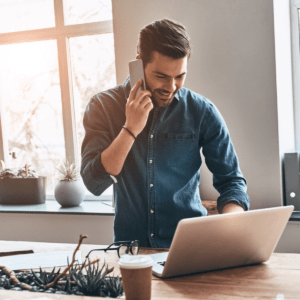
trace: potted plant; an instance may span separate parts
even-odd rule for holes
[[[4,163],[1,159],[0,186],[0,204],[18,205],[37,204],[41,204],[45,203],[46,193],[46,177],[42,176],[38,176],[36,172],[27,164],[23,167],[20,167],[16,169],[12,169],[6,168]]]
[[[82,181],[80,176],[79,167],[76,163],[72,164],[66,159],[58,166],[57,171],[57,176],[59,180],[55,187],[55,198],[58,203],[62,206],[67,207],[79,206],[84,199],[85,193],[85,187]]]

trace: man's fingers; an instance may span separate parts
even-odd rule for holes
[[[146,108],[146,106],[150,104],[151,102],[152,104],[152,101],[150,97],[145,97],[141,102],[142,107],[145,108]]]
[[[154,108],[154,106],[152,102],[150,103],[149,103],[145,106],[144,110],[147,111],[147,112],[149,116],[150,111]]]
[[[138,95],[136,95],[138,90],[142,85],[143,80],[141,79],[140,78],[132,89],[131,88],[130,94],[128,99],[128,103],[129,102],[133,101],[136,97]]]
[[[144,102],[145,100],[146,99],[151,97],[152,95],[152,93],[148,90],[144,90],[140,92],[135,99],[135,102],[138,104],[140,104]]]

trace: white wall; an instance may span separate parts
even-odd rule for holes
[[[133,0],[129,1],[113,0],[113,8],[117,79],[118,84],[122,83],[128,74],[128,61],[135,58],[138,33],[142,27],[157,19],[170,18],[180,22],[186,27],[191,39],[193,53],[189,62],[187,79],[185,86],[205,96],[215,103],[221,112],[226,122],[239,158],[241,169],[248,183],[248,191],[251,201],[251,209],[282,205],[281,178],[278,136],[275,59],[273,13],[273,4],[271,0],[188,0],[184,1],[180,0]],[[202,171],[201,193],[202,199],[217,199],[218,194],[212,187],[212,177],[205,167]]]
[[[272,0],[150,0],[112,0],[113,8],[117,79],[117,83],[121,84],[128,75],[128,61],[135,58],[138,33],[142,27],[157,19],[168,18],[181,22],[187,29],[191,38],[193,52],[188,67],[188,74],[185,86],[203,95],[216,104],[225,119],[239,159],[242,171],[248,183],[248,191],[251,201],[251,209],[279,206],[283,204],[281,160],[285,151],[293,151],[293,126],[291,80],[291,64],[289,56],[289,0],[274,0],[274,8]],[[295,243],[300,222],[289,222],[277,247],[278,252],[300,252],[300,245]],[[218,194],[212,186],[212,176],[205,166],[201,171],[201,199],[217,199]],[[276,32],[274,32],[274,12],[277,19]],[[275,59],[275,34],[277,49]],[[276,67],[278,73],[276,79]]]

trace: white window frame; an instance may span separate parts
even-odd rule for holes
[[[0,34],[0,45],[14,44],[18,43],[51,40],[57,40],[58,62],[60,83],[62,107],[64,136],[66,156],[74,163],[80,154],[77,149],[77,135],[73,93],[71,59],[69,40],[70,37],[76,37],[100,34],[113,33],[113,25],[112,20],[72,25],[65,25],[66,20],[64,0],[54,0],[55,27],[33,30],[4,33]],[[6,166],[9,166],[9,155],[7,135],[5,129],[5,114],[3,114],[3,105],[0,98],[0,159],[4,161]],[[112,200],[113,195],[103,195],[98,197],[91,195],[87,195],[84,200]],[[46,200],[53,200],[55,195],[49,195]]]
[[[292,63],[292,68],[293,76],[292,74],[293,96],[294,111],[295,139],[295,152],[300,152],[300,46],[300,35],[298,15],[298,9],[300,9],[300,0],[290,0],[290,8],[291,30],[291,41]]]

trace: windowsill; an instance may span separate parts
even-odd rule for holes
[[[91,201],[102,201],[102,200],[106,201],[110,201],[111,202],[113,198],[113,195],[111,194],[102,194],[101,196],[97,196],[90,194],[86,194],[84,198],[84,200]],[[47,191],[46,197],[46,201],[48,200],[55,201],[55,195],[53,194],[49,194]]]
[[[290,217],[289,221],[300,221],[300,211],[296,211],[294,212],[293,212],[291,217]]]
[[[111,206],[113,202],[109,200],[105,201],[94,201],[96,200],[89,201],[85,200],[79,205],[81,206],[66,208],[61,207],[56,201],[50,200],[46,200],[45,204],[27,205],[0,205],[0,213],[16,213],[49,214],[60,214],[83,215],[103,215],[114,216],[116,210]],[[217,213],[216,208],[216,201],[210,201],[202,200],[203,205],[208,209],[208,215],[212,215]],[[300,221],[300,211],[292,212],[292,215],[288,221]]]
[[[111,205],[113,201],[83,201],[79,206],[75,207],[64,208],[60,206],[60,204],[55,201],[46,201],[45,204],[25,205],[0,205],[0,213],[24,213],[29,214],[27,213],[38,214],[59,214],[82,215],[99,215],[114,216],[115,212],[114,208]]]

